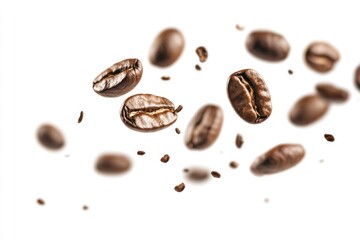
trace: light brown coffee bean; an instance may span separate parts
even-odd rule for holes
[[[330,71],[335,66],[336,62],[340,59],[340,55],[338,51],[331,45],[329,43],[323,42],[312,42],[307,48],[305,52],[305,59],[308,66],[314,70],[318,72],[323,73]]]

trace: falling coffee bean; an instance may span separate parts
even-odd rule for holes
[[[243,144],[243,137],[239,134],[236,135],[235,143],[237,148],[241,148],[241,147]]]
[[[212,171],[211,174],[214,178],[220,178],[221,176],[221,174],[220,173],[216,171]]]
[[[170,80],[170,76],[162,76],[161,79],[166,81],[169,80]]]
[[[178,192],[182,192],[185,188],[185,184],[184,183],[180,183],[180,184],[174,187],[174,190]]]
[[[90,208],[86,205],[84,205],[83,208],[83,210],[88,210]]]
[[[334,84],[326,83],[321,83],[316,85],[316,89],[320,96],[327,100],[333,101],[336,102],[344,102],[348,99],[349,95],[348,91],[346,90],[333,85]]]
[[[132,90],[139,82],[142,76],[143,71],[143,67],[141,62],[137,59],[126,59],[113,65],[98,75],[93,82],[93,88],[95,92],[102,96],[107,97],[117,97],[125,94]]]
[[[45,205],[45,201],[44,200],[39,198],[38,200],[37,198],[37,203],[40,205]]]
[[[38,128],[37,133],[37,137],[40,143],[45,147],[49,149],[56,150],[60,149],[64,146],[65,142],[63,134],[61,133],[59,129],[52,125],[48,124],[43,124]]]
[[[327,111],[329,107],[329,103],[321,97],[317,95],[306,95],[297,101],[290,111],[289,116],[291,122],[296,125],[301,126],[305,126],[310,124],[316,121],[322,117]]]
[[[335,140],[334,136],[331,134],[324,134],[324,138],[328,141],[330,142],[334,142]]]
[[[143,151],[139,150],[138,152],[137,150],[137,155],[144,155],[146,153]]]
[[[196,54],[198,55],[199,59],[200,62],[204,62],[206,61],[208,57],[208,53],[206,48],[202,46],[198,47],[196,50]]]
[[[355,79],[354,77],[355,81],[355,84],[359,91],[360,89],[360,65],[356,68],[355,73]]]
[[[330,71],[334,67],[336,62],[339,60],[340,56],[339,52],[331,45],[329,43],[323,42],[314,42],[308,46],[305,52],[305,60],[309,67],[318,72],[323,73]]]
[[[187,173],[187,177],[190,181],[199,182],[207,180],[209,177],[209,171],[207,169],[198,167],[194,167],[190,169],[187,169],[187,171],[183,171]]]
[[[196,64],[195,67],[196,70],[200,71],[201,69],[200,65]]]
[[[303,158],[305,154],[305,150],[302,145],[298,144],[281,144],[274,147],[263,154],[256,159],[252,164],[250,168],[253,174],[258,176],[277,173],[288,169],[294,166],[300,162]]]
[[[175,128],[175,132],[178,134],[182,133],[181,132],[179,128]]]
[[[284,60],[288,55],[290,51],[290,46],[286,39],[281,35],[277,33],[269,31],[252,31],[248,36],[246,40],[246,47],[249,52],[255,56],[261,59],[273,62]]]
[[[78,119],[78,123],[81,123],[83,119],[83,110],[82,112],[81,110],[80,115]]]
[[[129,158],[127,156],[119,154],[102,154],[97,160],[95,166],[96,170],[101,173],[106,174],[118,174],[123,173],[127,171],[131,168],[131,162]]]
[[[162,161],[160,162],[166,163],[170,160],[170,156],[167,154],[165,154],[160,160]]]
[[[237,168],[239,164],[235,161],[231,161],[229,165],[230,167],[235,169],[236,168]]]
[[[176,61],[180,56],[184,48],[185,42],[183,35],[179,30],[173,28],[169,28],[161,32],[155,39],[151,47],[150,52],[150,62],[154,65],[161,67],[167,67],[171,65],[176,62]]]
[[[222,110],[218,105],[209,104],[200,108],[190,122],[187,128],[185,136],[185,140],[186,146],[190,149],[195,149],[199,150],[208,148],[213,144],[219,135],[222,127],[223,119],[223,114]]]
[[[288,71],[289,75],[292,75],[293,73],[293,71],[289,69]]]
[[[254,70],[250,69],[245,69],[232,73],[229,78],[227,85],[227,89],[228,97],[232,106],[237,114],[244,120],[249,123],[255,124],[260,123],[266,120],[270,115],[272,111],[271,96],[266,84],[260,74]]]
[[[169,126],[174,123],[177,119],[177,114],[181,109],[180,104],[179,108],[175,109],[174,105],[171,101],[166,98],[150,94],[136,94],[126,99],[123,104],[120,111],[120,115],[121,119],[126,126],[134,130],[145,132],[151,132],[159,130]]]

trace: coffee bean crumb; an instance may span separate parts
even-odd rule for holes
[[[235,143],[237,148],[241,148],[241,147],[243,144],[244,143],[243,138],[240,134],[237,134],[236,137]]]
[[[40,205],[45,205],[45,201],[43,199],[39,198],[38,200],[37,198],[37,203]]]
[[[136,153],[139,155],[144,155],[145,153],[145,152],[140,150]]]
[[[184,172],[186,173],[190,171],[189,170],[188,168],[184,168],[183,171]]]
[[[167,81],[165,80],[170,80],[170,76],[166,75],[167,76],[162,76],[161,79]]]
[[[160,160],[162,161],[160,162],[167,163],[169,161],[170,157],[168,154],[165,154]]]
[[[178,192],[182,192],[185,188],[185,184],[183,183],[180,184],[174,187],[174,190]]]
[[[335,139],[333,135],[329,134],[324,134],[324,138],[328,141],[330,142],[334,142]]]
[[[175,132],[178,134],[182,133],[181,132],[179,128],[175,128]]]
[[[84,210],[88,210],[89,209],[87,205],[84,205],[82,209]]]
[[[83,119],[83,110],[82,112],[81,110],[80,115],[78,119],[78,123],[81,123]]]
[[[214,178],[220,178],[221,176],[221,174],[220,173],[216,171],[212,171],[211,174]]]
[[[292,75],[293,73],[293,72],[290,68],[288,71],[289,75]]]
[[[196,70],[200,71],[201,69],[200,65],[196,64],[195,67]]]
[[[229,165],[230,167],[234,169],[238,167],[238,163],[235,161],[231,161]]]
[[[239,24],[235,24],[237,25],[235,26],[237,30],[241,31],[244,30],[245,27]]]

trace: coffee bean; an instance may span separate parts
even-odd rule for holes
[[[298,144],[281,144],[274,147],[263,154],[256,159],[252,164],[250,168],[253,174],[260,176],[262,175],[271,174],[277,173],[288,169],[294,166],[300,162],[303,158],[305,154],[305,150],[302,145]]]
[[[229,165],[230,167],[235,169],[236,168],[238,167],[238,163],[235,161],[231,161]]]
[[[38,200],[37,198],[37,203],[40,205],[45,205],[45,201],[44,200],[39,198]]]
[[[176,113],[179,113],[183,108],[182,104],[181,106],[180,104],[175,110]]]
[[[131,96],[125,100],[122,107],[121,106],[120,115],[121,119],[126,126],[134,130],[146,132],[151,132],[159,130],[169,126],[174,123],[177,119],[177,114],[181,109],[182,107],[175,109],[174,105],[171,101],[166,98],[150,94],[137,94],[132,96]]]
[[[196,70],[200,71],[201,69],[200,65],[196,64],[195,67]]]
[[[187,178],[192,181],[199,182],[204,181],[209,178],[209,171],[207,169],[198,167],[194,167],[190,169],[186,169],[188,170],[186,172],[184,168],[184,170],[187,174]]]
[[[335,140],[334,136],[330,134],[324,134],[324,138],[328,141],[330,142],[334,142]]]
[[[359,91],[360,89],[360,65],[356,68],[355,73],[355,79],[354,77],[355,81],[355,85],[358,89]]]
[[[146,153],[143,151],[139,150],[138,152],[137,150],[137,155],[144,155]]]
[[[181,192],[185,189],[185,184],[184,183],[181,183],[173,188],[176,190],[174,191]]]
[[[329,71],[334,67],[335,63],[339,60],[340,56],[339,52],[331,45],[329,43],[323,42],[312,42],[307,48],[305,52],[305,60],[309,67],[318,72],[324,73]]]
[[[83,210],[88,210],[89,209],[87,205],[84,205],[83,208]]]
[[[216,171],[212,171],[211,174],[214,178],[220,178],[221,176],[221,174],[220,173]]]
[[[161,79],[167,81],[165,80],[170,80],[170,76],[162,76]]]
[[[189,170],[188,168],[184,168],[183,171],[184,172],[186,173],[190,171]]]
[[[232,106],[237,114],[244,120],[249,123],[260,123],[266,120],[270,115],[272,111],[271,96],[266,84],[260,74],[254,70],[250,69],[245,69],[232,73],[229,78],[227,85],[227,89],[228,97]]]
[[[165,154],[160,160],[162,161],[160,162],[167,163],[169,161],[170,157],[168,154]]]
[[[292,75],[293,73],[293,71],[289,69],[288,71],[289,75]]]
[[[200,62],[204,62],[206,61],[208,57],[208,53],[206,48],[202,46],[198,47],[196,50],[196,54],[198,55],[199,59]]]
[[[308,95],[299,99],[294,105],[290,111],[289,116],[291,122],[296,125],[303,126],[308,125],[316,121],[322,117],[327,111],[329,107],[329,103],[321,97],[317,95]]]
[[[172,28],[168,28],[161,32],[155,39],[151,47],[150,52],[150,62],[154,65],[161,67],[167,67],[171,65],[176,62],[176,61],[180,56],[184,48],[185,42],[184,38],[182,34],[179,30]]]
[[[63,135],[60,131],[59,129],[52,125],[48,124],[43,124],[38,128],[37,133],[37,137],[40,143],[45,147],[49,149],[56,150],[60,149],[64,146],[65,142]]]
[[[95,92],[102,96],[107,97],[117,97],[125,94],[133,89],[139,82],[142,76],[143,71],[143,67],[141,62],[137,59],[126,59],[122,61],[117,63],[116,63],[98,75],[93,82],[93,88]]]
[[[175,132],[178,134],[180,134],[181,133],[179,128],[175,128]]]
[[[78,119],[78,123],[81,123],[83,119],[83,110],[82,112],[81,110],[80,115]]]
[[[98,172],[105,174],[118,174],[123,173],[127,171],[131,168],[131,161],[127,156],[118,154],[103,154],[97,159],[95,167]]]
[[[246,47],[249,52],[259,58],[265,60],[273,62],[284,60],[288,55],[290,51],[290,46],[286,39],[281,35],[277,33],[269,31],[252,31],[248,36],[246,40]]]
[[[321,83],[316,85],[316,89],[320,96],[324,98],[325,99],[336,102],[344,102],[348,99],[349,95],[348,91],[344,89],[338,87],[329,83]]]
[[[218,106],[209,104],[200,108],[190,122],[187,128],[185,136],[185,140],[186,146],[190,149],[205,149],[211,146],[216,140],[220,133],[223,121],[223,114],[222,109]]]
[[[243,137],[239,134],[236,135],[235,143],[237,148],[241,148],[241,147],[243,144]]]

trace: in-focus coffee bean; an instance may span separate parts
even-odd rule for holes
[[[201,62],[205,62],[206,61],[208,57],[208,53],[206,48],[203,46],[201,46],[197,48],[196,51],[195,51],[199,58],[200,63]]]
[[[137,150],[137,155],[144,155],[145,153],[145,151],[143,151],[139,150],[138,152]]]
[[[290,121],[294,124],[299,126],[303,126],[308,125],[316,121],[325,115],[329,107],[329,105],[328,101],[317,95],[306,95],[298,100],[294,105],[290,111],[289,115]]]
[[[134,130],[145,132],[151,132],[159,130],[169,126],[174,123],[177,119],[177,114],[182,108],[181,104],[176,110],[171,101],[166,98],[150,94],[136,94],[126,99],[123,104],[120,111],[120,115],[121,119],[126,126]]]
[[[220,178],[221,176],[221,174],[219,172],[215,171],[211,171],[211,175],[215,178]]]
[[[314,70],[318,72],[323,73],[330,71],[335,65],[335,63],[339,60],[340,56],[339,52],[331,45],[329,43],[323,42],[312,42],[307,48],[305,52],[305,59],[308,66]]]
[[[81,123],[83,119],[83,111],[81,111],[78,119],[78,123]]]
[[[95,167],[98,172],[105,174],[120,174],[128,171],[131,167],[131,161],[127,156],[120,154],[104,154],[100,156],[99,157],[96,162]]]
[[[207,104],[199,109],[188,125],[185,135],[185,142],[186,146],[190,149],[195,149],[199,150],[209,148],[215,141],[220,133],[223,121],[223,114],[222,110],[219,106],[211,104]]]
[[[175,128],[175,132],[178,134],[182,133],[181,132],[179,128]]]
[[[56,150],[60,149],[64,146],[65,142],[64,136],[58,128],[52,125],[48,124],[43,124],[38,128],[37,133],[37,137],[40,143],[45,147],[49,149]]]
[[[85,205],[81,208],[84,210],[88,210],[90,208],[86,205]]]
[[[160,160],[161,162],[166,163],[170,160],[170,156],[167,154],[165,154]]]
[[[327,100],[333,101],[336,102],[344,102],[348,99],[349,95],[348,91],[344,89],[338,87],[332,84],[328,83],[320,83],[316,85],[316,89],[320,96]]]
[[[150,62],[154,65],[161,67],[167,67],[171,65],[176,62],[176,61],[180,56],[184,48],[185,40],[183,34],[177,29],[169,28],[162,31],[155,39],[151,47],[149,57],[150,55]]]
[[[256,159],[252,164],[250,168],[252,173],[258,176],[277,173],[288,169],[294,166],[300,162],[303,158],[305,154],[305,150],[302,145],[298,144],[281,144],[274,147],[263,154]]]
[[[196,182],[199,182],[207,180],[209,177],[209,170],[205,168],[199,167],[193,167],[189,169],[187,167],[186,170],[187,170],[186,172],[184,168],[184,172],[188,174],[187,175],[188,180]]]
[[[335,141],[335,139],[333,135],[331,134],[324,134],[324,137],[327,141],[331,142]]]
[[[201,69],[200,65],[196,64],[195,67],[196,70],[200,71]]]
[[[243,138],[242,135],[238,134],[236,135],[235,144],[237,148],[241,148],[243,144],[244,140],[243,142]]]
[[[180,184],[174,187],[174,190],[178,192],[182,192],[185,188],[185,184],[184,183],[180,183]]]
[[[288,42],[285,37],[277,33],[270,31],[252,31],[248,36],[246,40],[246,47],[249,52],[255,56],[261,59],[273,62],[284,60],[288,55],[290,51],[290,46]]]
[[[98,75],[93,82],[93,88],[95,92],[102,96],[107,97],[117,97],[125,94],[132,90],[139,82],[142,76],[143,71],[143,67],[141,62],[137,59],[126,59],[122,61],[117,63],[116,63]]]
[[[227,85],[227,89],[228,97],[232,106],[237,114],[244,120],[249,123],[260,123],[266,120],[270,115],[272,111],[271,97],[268,88],[260,74],[256,71],[252,69],[245,69],[232,73],[229,78]]]
[[[354,77],[356,87],[357,87],[359,91],[360,89],[360,65],[356,68],[355,73],[355,79]]]

